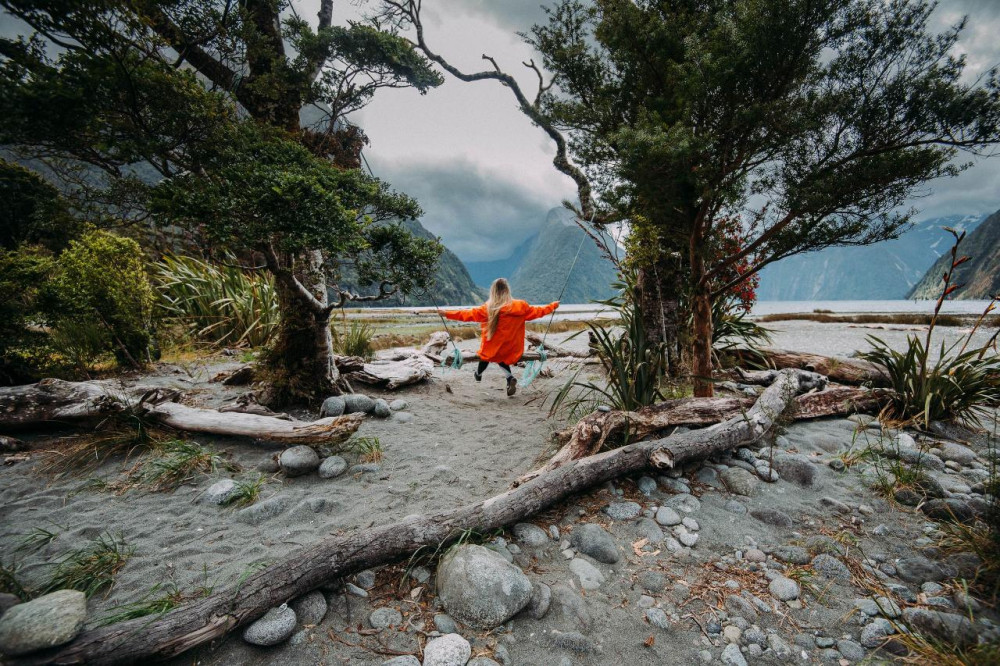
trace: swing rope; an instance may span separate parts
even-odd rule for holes
[[[541,342],[537,348],[539,355],[539,359],[528,362],[525,366],[520,383],[523,388],[529,386],[540,373],[547,359],[547,354],[544,347],[547,336],[555,315],[554,309],[545,328]],[[561,301],[566,290],[576,264],[588,236],[584,233],[568,272],[563,286],[556,301]]]
[[[434,300],[435,310],[448,336],[449,341],[453,347],[452,352],[442,355],[441,366],[445,370],[450,369],[459,370],[463,364],[463,359],[462,354],[456,344],[444,317],[441,312],[435,297]]]

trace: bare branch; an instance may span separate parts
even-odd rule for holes
[[[326,307],[329,312],[335,309],[344,307],[347,302],[371,302],[383,300],[395,294],[397,289],[390,281],[383,281],[379,287],[379,294],[364,296],[345,290],[338,289],[339,293],[339,301]]]

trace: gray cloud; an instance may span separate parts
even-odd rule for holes
[[[542,6],[552,6],[557,3],[553,0],[473,0],[441,0],[434,3],[425,3],[425,11],[433,11],[435,20],[447,20],[448,15],[461,15],[482,17],[499,26],[517,32],[525,32],[536,24],[543,23],[546,19]]]
[[[533,192],[502,171],[487,168],[470,159],[459,159],[445,163],[424,161],[384,163],[372,158],[371,165],[374,173],[390,182],[394,187],[416,198],[424,209],[422,224],[431,232],[442,237],[446,245],[462,259],[472,261],[500,259],[509,256],[515,248],[542,225],[548,210],[559,203]]]

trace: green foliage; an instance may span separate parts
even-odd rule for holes
[[[110,589],[113,585],[115,576],[131,557],[134,553],[134,547],[128,545],[121,534],[113,535],[109,532],[100,536],[90,544],[67,553],[59,563],[53,576],[44,589],[45,593],[63,589],[73,589],[83,592],[89,597],[106,588]]]
[[[368,361],[375,357],[375,352],[372,342],[375,332],[374,326],[364,321],[353,320],[349,322],[345,321],[343,330],[338,330],[335,323],[331,326],[335,337],[333,345],[339,354],[347,356],[358,356]]]
[[[219,455],[206,449],[197,443],[184,440],[170,440],[159,445],[154,456],[142,464],[137,480],[149,485],[153,491],[173,490],[198,474],[214,474],[220,467],[235,471],[236,467]]]
[[[861,355],[864,359],[886,367],[892,393],[883,414],[886,418],[916,424],[928,429],[931,421],[963,419],[978,425],[991,408],[1000,406],[1000,359],[995,350],[996,333],[983,347],[968,349],[972,338],[986,317],[995,307],[995,300],[991,302],[965,339],[947,347],[942,341],[936,359],[932,362],[932,338],[944,300],[960,287],[951,284],[956,268],[968,261],[969,257],[959,257],[958,249],[966,234],[945,228],[956,238],[950,252],[951,266],[943,277],[941,290],[924,341],[914,335],[908,335],[906,350],[897,351],[875,336],[867,337],[872,349]]]
[[[53,285],[57,303],[53,317],[55,328],[70,327],[71,331],[83,328],[91,336],[96,328],[103,328],[105,334],[104,349],[112,353],[121,366],[139,367],[148,359],[150,344],[151,315],[154,295],[145,271],[141,249],[136,241],[102,231],[93,231],[72,242],[58,259],[60,271]]]
[[[97,621],[97,626],[105,626],[137,618],[153,615],[162,615],[177,607],[186,597],[175,584],[164,584],[157,583],[149,591],[136,601],[124,604],[115,605],[108,609],[107,613]]]
[[[239,507],[249,506],[257,501],[266,482],[266,478],[260,473],[255,476],[240,480],[235,481],[236,485],[233,494],[228,497],[224,503],[224,506]]]
[[[156,287],[160,296],[159,305],[170,317],[182,322],[197,338],[208,341],[215,345],[261,347],[269,342],[279,323],[279,309],[272,276],[265,273],[243,271],[236,265],[237,261],[233,255],[226,255],[224,264],[214,264],[197,258],[184,256],[167,256],[156,265]]]
[[[378,463],[382,462],[384,451],[381,443],[378,437],[359,437],[350,441],[351,447],[359,454],[359,458],[362,463]]]
[[[16,562],[8,565],[0,561],[0,592],[15,595],[23,602],[29,601],[33,596],[32,591],[25,587],[21,582],[19,576],[20,565]]]
[[[666,352],[662,345],[653,345],[648,341],[637,303],[637,296],[634,279],[628,278],[616,286],[622,290],[619,296],[599,303],[616,311],[619,316],[619,327],[607,328],[588,322],[588,329],[606,375],[606,383],[602,384],[591,381],[578,381],[579,371],[559,390],[553,398],[550,410],[552,414],[570,399],[569,407],[601,399],[617,410],[634,411],[663,399],[662,386],[666,365]],[[578,395],[572,396],[575,388]]]
[[[0,158],[0,199],[4,204],[0,211],[0,247],[11,251],[22,245],[40,244],[53,251],[58,251],[65,247],[71,237],[78,235],[80,225],[69,214],[67,203],[55,188],[33,171]]]
[[[713,349],[716,354],[724,354],[738,348],[743,348],[754,350],[769,344],[771,340],[770,330],[761,326],[749,318],[749,313],[738,304],[726,299],[717,299],[713,304],[712,312],[713,324],[712,335]]]
[[[47,251],[37,247],[26,246],[13,250],[0,249],[0,386],[28,382],[39,379],[39,368],[45,365],[46,358],[49,354],[48,339],[42,327],[46,317],[44,311],[44,288],[56,271],[55,261]]]

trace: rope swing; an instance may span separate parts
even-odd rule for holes
[[[539,355],[539,359],[528,362],[525,366],[519,385],[523,387],[530,386],[533,381],[541,372],[547,359],[547,354],[544,347],[545,342],[555,315],[555,311],[553,311],[546,326],[541,342],[537,348]],[[561,302],[584,244],[587,239],[586,233],[584,233],[568,272],[563,286],[556,300]]]

